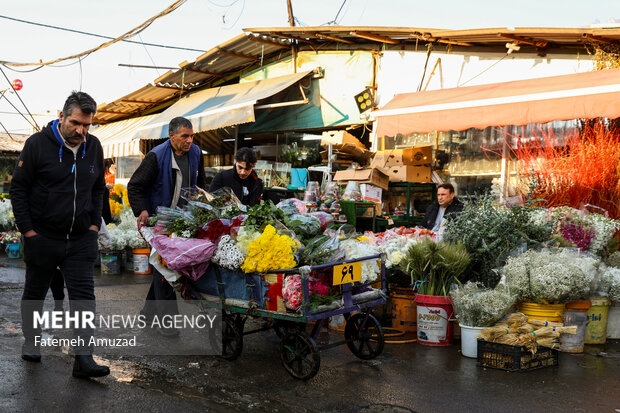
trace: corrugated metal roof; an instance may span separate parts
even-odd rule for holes
[[[139,141],[132,139],[137,129],[153,119],[156,115],[150,115],[114,122],[99,127],[89,132],[100,140],[104,151],[104,158],[123,156],[141,155]]]
[[[293,44],[300,50],[404,50],[423,49],[430,42],[438,48],[443,47],[458,50],[504,52],[506,42],[518,42],[522,52],[555,53],[573,53],[578,50],[585,50],[586,43],[617,44],[620,40],[620,28],[493,28],[458,30],[405,27],[320,26],[314,27],[254,28],[244,29],[245,32],[209,50],[194,61],[180,63],[179,70],[167,72],[149,84],[113,102],[99,105],[94,123],[104,123],[159,111],[190,91],[236,82],[239,75],[273,61],[289,56]]]
[[[0,133],[0,151],[13,152],[21,152],[23,148],[25,142],[30,135],[19,134],[15,134],[11,133],[10,136],[5,133]]]

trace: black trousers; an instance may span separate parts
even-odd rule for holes
[[[64,278],[62,273],[60,269],[56,269],[51,279],[50,288],[52,292],[53,298],[56,301],[63,301],[65,297],[64,290]]]
[[[24,239],[24,260],[26,264],[26,279],[21,303],[22,321],[22,329],[27,345],[34,345],[35,336],[41,336],[41,328],[34,326],[33,311],[41,312],[44,300],[53,279],[59,269],[64,277],[70,302],[70,310],[72,314],[76,311],[95,311],[94,281],[93,276],[94,262],[98,251],[97,240],[98,233],[90,230],[77,240],[57,240],[38,235]],[[86,328],[74,328],[74,338],[78,338],[79,345],[74,348],[76,354],[92,354],[92,345],[88,344],[93,334],[93,329],[86,326]]]
[[[165,315],[174,315],[178,313],[178,307],[176,301],[176,294],[174,289],[165,279],[161,273],[154,268],[152,268],[152,280],[142,312],[146,315],[151,316],[157,316],[160,318]]]

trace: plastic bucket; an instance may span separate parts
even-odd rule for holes
[[[101,273],[108,275],[116,275],[120,274],[121,262],[121,252],[105,252],[101,251]]]
[[[564,310],[564,304],[542,304],[527,302],[523,302],[518,305],[518,311],[533,319],[552,322],[562,322],[562,317]]]
[[[12,243],[14,244],[9,244],[6,246],[6,250],[8,258],[13,259],[19,259],[21,256],[21,245],[18,243]]]
[[[391,303],[392,327],[407,332],[417,332],[417,312],[414,293],[411,290],[403,288],[393,289],[390,295]]]
[[[614,306],[609,307],[608,313],[607,330],[607,338],[616,339],[620,339],[620,303],[615,303]]]
[[[146,248],[132,250],[133,260],[132,258],[133,264],[133,270],[134,274],[138,275],[143,274],[151,274],[151,268],[149,263],[150,249]]]
[[[566,308],[562,320],[565,326],[577,326],[577,334],[560,334],[560,351],[572,353],[582,353],[584,348],[585,333],[587,318],[587,312],[590,307],[590,300],[581,300],[566,304]]]
[[[418,342],[423,345],[432,346],[448,346],[453,344],[453,324],[451,321],[454,316],[454,312],[451,297],[445,296],[434,296],[417,294],[415,300],[417,304],[417,330]]]
[[[587,323],[585,333],[585,344],[604,344],[606,341],[606,330],[609,306],[611,302],[607,297],[594,297],[590,299],[592,305],[588,311],[587,316]]]
[[[461,332],[461,349],[462,355],[468,357],[473,358],[477,358],[477,350],[478,344],[477,337],[480,332],[485,327],[472,327],[460,324],[459,324]]]

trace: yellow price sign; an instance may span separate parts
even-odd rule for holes
[[[338,265],[333,267],[333,285],[340,285],[342,284],[361,281],[362,264],[361,260],[357,262],[351,263]]]

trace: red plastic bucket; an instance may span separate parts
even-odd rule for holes
[[[449,346],[453,344],[454,336],[452,319],[454,318],[454,313],[451,296],[434,296],[417,294],[415,300],[417,304],[417,320],[418,342],[423,345],[432,346]]]

